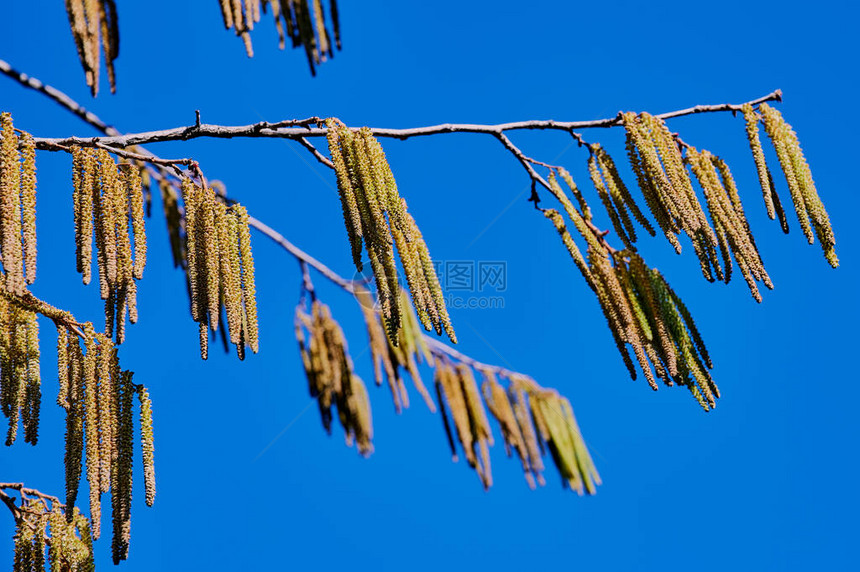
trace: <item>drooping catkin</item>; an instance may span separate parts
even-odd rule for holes
[[[191,300],[191,318],[200,325],[199,337],[202,359],[208,358],[208,335],[204,329],[215,331],[220,327],[225,329],[229,341],[235,345],[240,359],[244,359],[246,345],[256,353],[259,345],[255,274],[250,235],[250,218],[245,208],[237,203],[227,207],[209,186],[196,185],[191,179],[183,178],[181,186],[185,209],[185,232],[186,272]],[[220,323],[221,307],[226,313],[226,324]]]
[[[347,446],[355,445],[362,456],[369,456],[373,450],[372,439],[373,431],[369,397],[363,382],[354,372],[353,363],[349,355],[346,341],[339,325],[332,317],[329,307],[315,299],[311,304],[311,311],[307,314],[303,300],[296,308],[295,321],[296,336],[311,396],[316,398],[325,430],[330,433],[333,416],[332,406],[336,407],[338,418],[343,429]]]
[[[26,283],[31,284],[35,281],[36,273],[36,179],[35,144],[32,136],[25,132],[18,138],[21,144],[23,161],[21,167],[21,202],[23,234],[23,251]]]
[[[19,305],[4,285],[0,284],[0,291],[5,295],[0,298],[0,410],[9,421],[5,443],[9,447],[16,441],[19,433],[19,425],[23,428],[24,442],[37,445],[41,403],[41,378],[37,315],[29,309]]]
[[[764,127],[774,147],[790,190],[799,223],[810,244],[814,243],[813,230],[820,243],[825,257],[834,268],[838,266],[838,259],[835,253],[835,239],[828,215],[815,186],[810,169],[795,133],[789,124],[785,122],[780,112],[763,102],[759,107]]]
[[[750,104],[747,103],[743,105],[741,110],[745,121],[745,129],[756,168],[762,192],[767,214],[771,220],[775,218],[774,200],[773,196],[775,191],[771,184],[764,153],[759,135],[758,124],[760,117]]]
[[[113,459],[111,495],[113,531],[112,538],[112,556],[115,564],[127,559],[130,539],[130,514],[132,494],[132,467],[134,438],[133,433],[133,401],[136,390],[132,381],[132,372],[123,371],[117,376],[115,393],[117,430],[116,443],[116,453]]]
[[[34,312],[24,312],[24,324],[26,339],[26,354],[25,358],[26,376],[26,386],[24,400],[24,407],[23,422],[25,442],[33,445],[37,445],[41,402],[41,377],[40,368],[39,333],[37,317]]]
[[[18,294],[23,293],[25,286],[23,263],[21,205],[21,176],[20,155],[18,149],[18,141],[11,115],[5,112],[0,114],[0,253],[2,257],[5,287],[8,291]]]
[[[134,324],[137,320],[137,287],[134,281],[142,277],[146,256],[146,244],[142,185],[139,166],[127,163],[117,165],[107,150],[72,147],[77,271],[82,272],[84,284],[88,284],[91,278],[92,238],[94,230],[99,275],[100,293],[105,302],[105,333],[119,344],[124,341],[127,315]]]
[[[147,247],[146,242],[143,191],[140,174],[140,169],[135,165],[131,165],[127,172],[126,187],[131,220],[134,244],[134,254],[133,275],[136,280],[142,279],[146,263]]]
[[[403,309],[399,296],[400,289],[394,257],[396,247],[418,317],[425,329],[435,329],[439,334],[444,330],[451,340],[456,342],[456,336],[450,322],[442,290],[424,239],[399,192],[393,175],[381,146],[369,129],[363,128],[355,132],[333,118],[326,121],[329,147],[335,169],[343,214],[354,262],[359,272],[363,267],[360,250],[363,242],[376,280],[377,296],[391,342],[397,344],[397,332],[402,327]]]
[[[116,91],[116,84],[114,62],[119,53],[119,36],[115,0],[66,0],[66,8],[72,33],[81,63],[85,72],[86,83],[90,87],[92,95],[96,96],[99,90],[100,60],[100,49],[104,52],[106,69],[112,93]]]
[[[152,418],[152,405],[147,389],[141,385],[137,387],[137,393],[140,406],[140,426],[141,446],[143,459],[145,494],[145,501],[148,506],[153,506],[155,495],[154,444]]]
[[[99,350],[96,341],[96,335],[92,324],[86,323],[84,329],[85,353],[83,357],[83,395],[84,431],[86,443],[85,452],[86,474],[90,492],[90,514],[93,521],[93,537],[97,540],[100,536],[101,505],[100,462],[98,399],[97,354]]]
[[[594,288],[593,283],[593,278],[589,267],[567,229],[560,213],[553,209],[544,209],[544,215],[553,223],[563,242],[577,267],[590,287]]]
[[[284,49],[288,37],[293,48],[303,47],[310,67],[311,74],[316,75],[316,66],[334,56],[334,47],[341,48],[337,3],[331,0],[328,18],[320,0],[220,0],[222,19],[225,29],[234,29],[236,35],[242,39],[248,57],[253,57],[253,48],[250,33],[260,19],[260,13],[271,9],[279,40],[279,48]],[[334,30],[334,41],[332,41],[328,26]]]
[[[246,329],[245,334],[247,341],[253,352],[257,353],[259,345],[258,322],[256,300],[255,271],[250,239],[249,218],[247,211],[243,206],[236,204],[232,208],[237,218],[240,255],[242,270],[242,290],[246,321]]]
[[[82,471],[82,464],[84,449],[84,430],[85,408],[84,367],[82,350],[77,336],[73,336],[69,339],[68,352],[69,359],[68,367],[69,386],[66,411],[65,453],[64,457],[66,488],[66,505],[70,507],[74,506],[77,498],[79,484]]]
[[[686,159],[704,192],[711,217],[718,234],[720,247],[724,262],[724,279],[727,283],[731,276],[731,261],[729,251],[733,254],[754,298],[760,302],[762,299],[755,281],[762,281],[771,289],[772,285],[765,269],[751,233],[732,176],[726,164],[706,151],[699,151],[689,146],[686,150]]]

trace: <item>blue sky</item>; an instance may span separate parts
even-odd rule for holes
[[[855,382],[858,269],[856,136],[851,115],[858,83],[854,29],[860,10],[851,2],[658,2],[472,2],[449,11],[415,2],[340,2],[345,49],[312,80],[300,51],[278,52],[274,27],[265,20],[253,34],[256,56],[248,61],[239,39],[222,30],[216,2],[120,2],[121,54],[117,61],[118,93],[89,97],[62,7],[19,2],[5,8],[0,58],[66,91],[125,132],[191,124],[198,108],[205,122],[231,124],[312,116],[337,116],[350,126],[408,127],[444,122],[498,122],[533,118],[588,119],[612,116],[621,109],[660,112],[702,103],[741,102],[782,88],[781,110],[799,134],[835,230],[842,267],[830,270],[817,246],[806,246],[795,219],[787,237],[765,215],[741,121],[728,115],[683,118],[670,123],[688,142],[723,156],[732,166],[766,265],[777,287],[758,306],[739,279],[729,286],[704,282],[692,255],[675,256],[665,239],[644,240],[641,250],[687,301],[711,350],[723,396],[714,412],[703,414],[686,391],[629,381],[597,305],[549,225],[526,201],[529,183],[519,164],[490,138],[465,134],[383,143],[404,196],[437,260],[506,261],[508,277],[503,309],[453,310],[461,350],[481,360],[515,368],[569,396],[604,481],[596,497],[582,498],[563,490],[552,470],[545,488],[529,492],[516,461],[506,459],[499,443],[493,451],[494,487],[486,494],[464,463],[451,464],[440,420],[419,403],[396,417],[386,388],[371,388],[377,449],[369,460],[344,446],[340,433],[326,438],[306,390],[291,326],[300,278],[294,259],[256,235],[262,352],[242,362],[217,352],[201,363],[181,274],[172,270],[163,217],[149,220],[150,261],[139,289],[141,320],[129,330],[120,358],[150,390],[154,402],[158,491],[155,508],[143,505],[142,476],[136,476],[130,559],[121,565],[125,570],[346,567],[353,569],[577,568],[606,570],[851,569],[857,530]],[[332,175],[296,146],[279,140],[196,141],[152,146],[161,156],[192,156],[255,214],[344,275],[353,272]],[[69,157],[39,153],[39,274],[33,292],[84,319],[101,320],[101,301],[74,271]],[[63,414],[55,404],[54,327],[43,322],[44,403],[40,445],[0,448],[0,478],[62,493]],[[0,109],[13,112],[17,126],[44,137],[95,133],[47,100],[0,77]],[[512,137],[531,157],[566,165],[586,188],[585,153],[559,133],[517,133]],[[350,297],[316,277],[316,285],[347,333],[359,372],[368,382],[372,377],[360,312]],[[621,133],[601,131],[588,135],[621,157]],[[11,518],[0,518],[0,557],[11,559]],[[99,567],[110,569],[110,540],[97,543]]]

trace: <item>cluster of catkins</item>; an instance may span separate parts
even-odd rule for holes
[[[369,456],[373,450],[372,440],[373,434],[371,408],[367,390],[362,380],[355,374],[353,364],[348,352],[347,344],[340,326],[332,317],[328,306],[314,299],[309,314],[305,310],[303,301],[296,309],[295,322],[296,335],[311,396],[317,400],[324,428],[330,435],[333,416],[332,406],[336,407],[339,420],[344,430],[347,446],[355,445],[362,456]]]
[[[117,164],[107,150],[75,147],[72,150],[73,164],[74,210],[77,270],[81,273],[84,284],[90,284],[92,277],[93,237],[95,235],[96,257],[101,298],[105,300],[105,334],[110,337],[116,336],[117,343],[124,342],[126,317],[134,324],[137,320],[137,280],[142,279],[147,253],[144,217],[143,193],[140,166],[129,163]]]
[[[260,21],[261,14],[271,9],[279,37],[279,48],[284,49],[286,36],[290,39],[293,48],[303,46],[306,52],[312,75],[315,75],[315,66],[334,56],[334,46],[340,49],[341,45],[338,12],[336,0],[330,0],[329,19],[333,28],[334,40],[326,27],[326,15],[321,0],[253,0],[219,0],[225,29],[235,29],[236,34],[242,38],[248,56],[253,58],[253,49],[249,31],[253,30],[256,23]]]
[[[35,146],[32,136],[25,132],[19,132],[14,127],[11,115],[5,112],[0,114],[0,256],[2,256],[3,274],[0,278],[6,291],[19,295],[26,291],[26,285],[34,282],[36,274],[36,179]]]
[[[559,200],[575,226],[588,245],[587,258],[583,256],[568,230],[561,213],[553,209],[544,209],[544,215],[553,223],[575,263],[590,287],[596,294],[616,344],[633,380],[637,377],[636,369],[626,347],[630,346],[651,387],[657,389],[654,372],[668,385],[686,385],[703,408],[708,410],[714,406],[719,392],[708,371],[712,364],[693,320],[686,307],[657,270],[649,268],[634,250],[610,251],[590,227],[590,211],[583,209],[586,214],[582,215],[573,205],[553,174],[549,178],[550,189]],[[560,173],[577,197],[580,193],[566,172]]]
[[[13,572],[43,572],[48,569],[53,571],[92,572],[94,568],[93,540],[88,519],[76,508],[72,511],[55,501],[51,502],[34,498],[22,499],[16,520],[16,531],[14,537],[14,551]]]
[[[359,271],[363,269],[362,246],[364,242],[377,287],[377,295],[389,338],[396,346],[398,330],[402,327],[403,310],[394,252],[396,246],[418,318],[426,330],[434,329],[439,335],[444,330],[452,341],[456,341],[456,336],[451,325],[440,284],[425,242],[397,189],[396,183],[381,146],[367,127],[354,131],[333,118],[326,121],[328,128],[328,144],[337,177],[337,182],[354,263]]]
[[[588,246],[587,260],[568,230],[563,214],[555,209],[543,209],[544,215],[553,223],[570,255],[592,290],[597,294],[615,340],[633,379],[637,373],[626,347],[630,345],[651,386],[656,389],[655,374],[668,384],[686,385],[706,410],[713,407],[719,392],[708,371],[712,366],[687,309],[656,269],[650,269],[636,253],[634,219],[652,236],[656,230],[638,207],[610,155],[599,145],[591,144],[588,162],[589,174],[617,235],[625,246],[623,252],[612,249],[592,222],[592,213],[569,173],[561,168],[552,168],[547,179],[549,190],[561,204],[564,212]],[[619,122],[625,127],[628,158],[646,203],[658,226],[679,253],[682,247],[678,237],[682,231],[690,237],[706,279],[730,282],[735,261],[755,300],[762,301],[758,283],[773,288],[752,233],[732,174],[726,162],[708,151],[696,149],[670,132],[663,120],[648,113],[620,113]],[[762,102],[757,109],[747,103],[739,108],[746,121],[746,130],[770,219],[779,218],[783,231],[788,232],[787,221],[771,175],[759,137],[758,124],[762,123],[772,142],[789,186],[801,227],[811,244],[816,234],[830,264],[837,267],[832,229],[796,136],[779,112]],[[691,173],[703,191],[710,222],[694,189]],[[558,181],[564,180],[578,203],[575,207]]]
[[[246,345],[256,354],[259,345],[254,262],[251,250],[249,218],[246,208],[238,204],[228,206],[217,197],[211,186],[194,184],[189,178],[183,178],[181,185],[185,211],[187,273],[191,295],[191,310],[193,319],[199,323],[200,348],[203,359],[208,357],[209,328],[213,332],[218,331],[222,306],[226,315],[226,323],[230,342],[234,344],[240,359],[244,359]]]
[[[112,93],[116,88],[114,62],[119,53],[119,36],[117,14],[115,0],[66,0],[66,9],[79,57],[85,72],[87,85],[91,88],[92,95],[96,96],[99,89],[100,61],[100,51],[103,50]]]
[[[625,344],[629,344],[650,386],[657,389],[654,373],[667,385],[686,385],[700,405],[707,411],[715,406],[715,399],[719,397],[719,391],[708,370],[714,366],[688,309],[657,270],[649,268],[637,254],[623,250],[608,256],[605,252],[589,249],[588,255],[597,296],[618,348],[632,378],[636,380],[636,371]]]
[[[23,423],[24,441],[33,445],[37,444],[41,401],[41,383],[38,321],[36,313],[32,312],[11,301],[5,297],[0,297],[0,409],[8,421],[6,445],[11,447],[18,435],[19,420]]]
[[[60,389],[57,403],[66,410],[66,506],[75,506],[84,460],[89,488],[93,538],[99,539],[101,531],[101,495],[110,491],[113,523],[112,553],[116,563],[127,558],[130,538],[130,515],[132,488],[134,433],[133,401],[137,398],[140,406],[140,435],[143,461],[146,504],[151,506],[155,497],[154,454],[151,402],[146,389],[132,382],[132,372],[120,370],[116,348],[106,335],[96,333],[89,322],[83,326],[83,344],[75,331],[58,325],[58,366]]]
[[[685,150],[685,161],[690,167],[704,192],[709,211],[716,233],[723,264],[723,280],[728,284],[732,274],[732,262],[730,257],[732,254],[753,296],[760,303],[762,299],[756,283],[761,280],[770,290],[774,287],[764,267],[747,219],[732,175],[726,163],[706,150],[700,152],[692,146],[687,146]]]
[[[758,132],[758,123],[761,122],[774,147],[791,195],[800,226],[809,243],[813,244],[815,234],[821,244],[825,258],[834,268],[838,266],[838,259],[835,252],[835,239],[828,215],[818,194],[810,170],[795,133],[779,112],[767,104],[762,102],[757,111],[748,104],[743,106],[742,110],[746,123],[746,131],[757,169],[769,218],[773,219],[778,215],[784,231],[788,233],[788,227],[782,207],[774,185],[773,178],[767,165]]]
[[[600,480],[567,400],[554,391],[541,388],[531,379],[519,374],[504,372],[509,382],[506,390],[497,380],[495,369],[480,369],[484,377],[483,387],[479,388],[470,365],[456,360],[442,352],[431,350],[408,304],[407,293],[401,291],[406,312],[396,345],[386,338],[383,314],[369,291],[357,282],[353,288],[367,325],[371,354],[377,385],[382,385],[383,370],[389,382],[397,413],[410,404],[401,370],[406,370],[431,411],[435,413],[438,407],[421,380],[417,364],[424,362],[435,369],[434,381],[436,397],[453,459],[458,460],[457,441],[470,467],[475,469],[484,487],[493,485],[489,449],[494,443],[486,408],[499,424],[508,455],[517,452],[530,487],[544,484],[542,455],[549,450],[565,485],[581,493],[593,494]],[[370,408],[365,387],[355,374],[341,329],[330,313],[328,307],[315,300],[308,315],[302,302],[296,312],[296,332],[312,396],[318,399],[325,429],[330,432],[332,417],[331,406],[335,404],[347,435],[348,445],[357,440],[361,452],[369,455]],[[360,438],[363,433],[369,436],[363,450]]]
[[[395,344],[386,336],[384,322],[377,310],[372,294],[360,284],[355,284],[354,292],[363,314],[367,328],[376,384],[381,386],[384,370],[391,392],[396,412],[400,413],[402,409],[409,407],[409,397],[403,379],[402,369],[408,372],[416,388],[431,411],[435,412],[435,405],[419,374],[418,364],[424,362],[432,366],[434,362],[433,357],[425,341],[416,317],[409,302],[407,293],[401,289],[401,306],[404,310],[402,326],[398,332]]]
[[[480,369],[483,379],[480,390],[471,367],[464,363],[453,363],[440,355],[436,362],[435,385],[444,427],[453,458],[458,459],[455,437],[470,467],[476,470],[485,488],[491,487],[492,479],[488,446],[493,445],[493,438],[484,404],[499,426],[508,456],[515,452],[522,465],[525,477],[530,488],[545,484],[543,454],[549,450],[564,485],[581,494],[594,494],[601,481],[581,434],[568,400],[554,391],[541,388],[531,379],[520,374],[506,373],[509,382],[507,389],[500,384],[493,369]]]
[[[628,157],[646,202],[656,222],[678,253],[682,248],[677,236],[683,231],[690,237],[704,276],[708,280],[723,279],[723,272],[718,259],[718,243],[716,235],[710,225],[690,179],[679,147],[673,135],[662,120],[644,112],[639,114],[629,112],[621,115],[626,132]]]

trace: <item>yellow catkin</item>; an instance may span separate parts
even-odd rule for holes
[[[258,319],[257,314],[255,276],[254,262],[251,247],[248,211],[242,205],[233,205],[238,217],[238,227],[240,256],[242,267],[242,286],[246,320],[246,330],[247,342],[253,352],[257,353],[259,346]]]
[[[22,215],[24,260],[26,283],[31,284],[35,281],[36,273],[36,256],[37,252],[36,233],[36,176],[35,145],[32,136],[28,133],[23,133],[20,138],[23,162],[21,168],[21,205]]]
[[[206,278],[197,274],[198,263],[197,258],[197,195],[197,187],[187,178],[183,178],[181,184],[182,195],[185,208],[187,274],[191,299],[191,310],[192,318],[196,321],[204,320],[201,313],[201,286],[200,281]]]
[[[100,334],[96,334],[96,339],[98,343],[98,351],[96,357],[96,368],[98,383],[98,416],[100,444],[99,452],[100,472],[99,481],[102,493],[108,492],[111,484],[112,459],[115,453],[114,443],[116,427],[114,402],[115,382],[112,378],[113,360],[113,348],[109,338]]]
[[[9,113],[1,113],[0,118],[0,242],[6,289],[19,295],[24,290],[23,255],[21,237],[21,183],[18,144],[18,138],[15,133],[12,118]]]
[[[206,280],[205,284],[207,305],[205,310],[208,314],[208,324],[213,332],[217,330],[220,311],[220,301],[219,297],[220,287],[219,259],[220,255],[217,238],[216,215],[216,202],[211,188],[203,187],[198,215],[200,217],[198,227],[202,234],[198,236],[197,247],[198,269],[201,263],[204,267]]]
[[[222,13],[222,17],[224,22],[225,29],[229,29],[233,27],[233,21],[232,8],[230,0],[219,0]]]
[[[635,113],[627,112],[622,115],[622,122],[626,132],[626,146],[630,163],[636,175],[640,189],[653,216],[663,232],[676,251],[680,253],[681,247],[677,237],[679,230],[676,220],[677,209],[672,201],[666,199],[670,184],[659,160],[656,149],[646,128]]]
[[[835,239],[827,212],[817,192],[810,169],[795,133],[789,124],[785,122],[780,112],[763,102],[760,107],[765,128],[775,147],[790,189],[799,221],[809,243],[813,243],[813,229],[821,245],[826,259],[834,267],[838,267],[838,259],[834,250]]]
[[[398,191],[396,183],[382,147],[367,127],[354,132],[335,119],[329,119],[326,123],[328,131],[328,142],[336,174],[343,213],[354,261],[358,270],[362,269],[361,244],[364,243],[376,281],[377,295],[390,340],[396,345],[397,333],[401,326],[402,314],[394,253],[396,246],[418,317],[425,329],[435,328],[440,334],[443,329],[452,340],[456,339],[426,244]]]
[[[127,171],[126,183],[127,199],[131,217],[134,245],[134,252],[133,275],[135,279],[142,279],[146,261],[147,250],[143,198],[143,191],[139,168],[133,164]]]
[[[551,220],[573,260],[575,264],[589,285],[593,288],[593,279],[589,268],[579,249],[569,233],[559,212],[553,209],[545,209],[544,212],[545,217]]]
[[[237,217],[232,212],[226,219],[224,226],[219,228],[219,236],[220,248],[222,253],[221,264],[222,274],[226,277],[222,281],[222,299],[226,314],[230,341],[235,344],[241,343],[241,337],[243,310],[242,295],[241,258],[239,239],[239,223]]]
[[[86,440],[86,456],[87,478],[90,490],[90,514],[93,521],[93,537],[97,540],[100,536],[100,520],[101,510],[100,495],[101,491],[100,478],[98,406],[97,347],[94,330],[91,323],[87,323],[84,328],[86,353],[83,358],[84,425]]]
[[[57,334],[57,353],[59,392],[58,390],[57,404],[65,409],[69,408],[70,381],[69,376],[69,332],[65,326],[58,323],[56,324]]]
[[[115,198],[119,186],[117,167],[113,159],[106,150],[96,150],[98,165],[98,186],[94,193],[94,199],[97,225],[96,230],[97,244],[102,265],[100,269],[100,274],[104,273],[103,283],[107,290],[102,292],[102,296],[105,300],[110,291],[114,289],[117,283],[117,244]]]
[[[97,95],[99,88],[101,49],[103,49],[108,77],[112,94],[116,89],[116,82],[114,64],[119,52],[119,42],[118,23],[114,0],[66,0],[66,8],[72,33],[81,63],[85,73],[86,82],[93,96]]]
[[[147,389],[141,385],[137,391],[140,408],[140,426],[141,444],[144,472],[145,496],[145,501],[148,506],[153,506],[155,496],[154,441],[152,419],[152,404]]]
[[[795,208],[796,214],[802,230],[811,245],[814,240],[808,212],[801,186],[803,182],[800,174],[796,172],[795,165],[792,160],[789,142],[788,128],[776,110],[766,104],[762,104],[760,108],[765,129],[775,149],[789,188]]]
[[[78,175],[80,188],[77,204],[79,209],[78,214],[78,220],[76,226],[80,231],[79,248],[79,270],[82,274],[83,284],[90,284],[92,277],[92,262],[94,205],[94,198],[97,198],[96,175],[97,165],[94,152],[89,149],[79,149],[80,157],[80,170]]]
[[[326,123],[328,129],[327,136],[329,149],[335,169],[338,189],[341,201],[342,209],[354,263],[358,271],[362,271],[362,229],[360,216],[354,190],[352,186],[350,176],[341,146],[338,124],[335,119],[328,119]]]
[[[199,341],[201,358],[204,360],[208,360],[208,338],[209,336],[207,323],[203,322],[199,322]]]
[[[775,192],[769,179],[766,161],[759,135],[758,125],[759,117],[753,107],[749,103],[745,103],[741,109],[745,122],[745,129],[756,168],[763,197],[767,213],[770,219],[775,219],[775,212],[773,196]]]

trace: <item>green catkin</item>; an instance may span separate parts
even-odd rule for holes
[[[33,138],[29,133],[23,133],[20,138],[23,162],[21,168],[21,202],[23,234],[23,251],[26,283],[31,284],[35,281],[36,275],[36,177],[35,146]]]
[[[565,169],[559,166],[558,170],[559,176],[563,179],[573,195],[577,199],[582,215],[585,220],[592,220],[592,213],[581,192],[578,188],[569,172]],[[554,174],[551,170],[550,176],[554,178]],[[565,193],[561,192],[562,196]],[[566,205],[565,208],[567,210]]]
[[[647,312],[652,331],[656,340],[655,348],[659,348],[660,355],[665,364],[669,378],[663,380],[672,385],[672,379],[678,375],[677,356],[677,351],[669,335],[668,329],[662,314],[659,303],[650,278],[650,270],[640,256],[631,254],[629,262],[630,277],[639,297],[644,303],[644,308]],[[656,368],[659,363],[652,359]]]
[[[625,217],[629,224],[629,218],[625,213],[627,208],[633,216],[651,236],[655,236],[655,231],[651,224],[636,204],[629,190],[621,178],[614,161],[610,155],[601,146],[596,145],[595,153],[599,162],[611,194],[616,202],[619,210]],[[632,224],[629,225],[632,229]]]
[[[578,247],[570,235],[559,212],[553,209],[543,209],[544,216],[552,222],[560,236],[564,245],[565,245],[575,264],[591,288],[593,289],[593,278],[590,270]]]
[[[457,462],[458,457],[448,412],[446,410],[445,404],[443,400],[444,392],[442,381],[442,368],[436,368],[434,376],[434,384],[438,403],[448,444],[451,452],[452,461]]]
[[[137,388],[138,399],[140,404],[140,425],[141,445],[143,460],[145,492],[145,501],[148,506],[152,506],[154,502],[155,494],[154,445],[152,421],[152,407],[148,392],[142,385]]]
[[[136,391],[132,379],[132,372],[123,371],[117,380],[116,388],[117,418],[117,433],[116,456],[114,460],[113,475],[111,490],[113,530],[112,541],[112,553],[114,564],[126,559],[128,555],[130,536],[130,514],[132,490],[133,426],[133,395]]]
[[[562,189],[558,182],[554,172],[550,171],[548,178],[551,193],[557,198],[562,205],[566,213],[578,231],[590,246],[596,249],[601,249],[602,247],[596,236],[589,229],[586,223],[591,217],[590,209],[587,206],[583,208],[583,213],[587,213],[587,216],[576,210],[571,202]],[[571,178],[568,186],[574,184]],[[585,204],[581,199],[580,204]]]
[[[633,236],[628,235],[629,230],[622,222],[621,216],[609,195],[599,169],[597,160],[592,153],[588,160],[588,165],[590,176],[600,198],[610,218],[610,220],[620,240],[624,243],[626,247],[633,249],[632,243],[635,239],[635,230]]]

